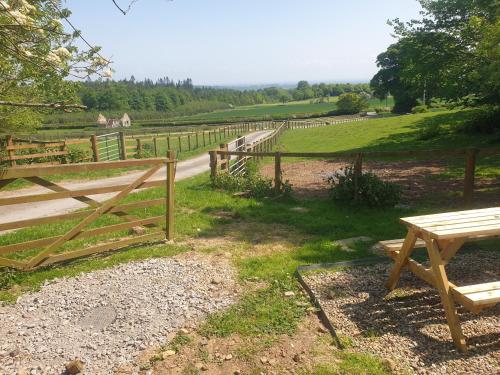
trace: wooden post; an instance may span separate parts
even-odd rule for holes
[[[95,134],[93,134],[90,139],[93,153],[93,161],[95,162],[99,162],[99,152],[97,143],[97,139]]]
[[[191,148],[191,134],[188,134],[188,149],[190,152]]]
[[[206,145],[205,135],[205,131],[202,131],[203,146],[205,147]]]
[[[167,136],[167,150],[171,150],[170,136]]]
[[[358,202],[359,194],[359,181],[362,175],[362,153],[358,153],[355,160],[354,167],[354,200]]]
[[[62,164],[68,164],[68,149],[66,143],[66,141],[63,141],[63,143],[61,145],[60,151],[64,151],[67,152],[63,155],[62,156]]]
[[[11,166],[15,166],[16,165],[16,161],[13,158],[14,154],[15,156],[15,151],[13,150],[8,150],[7,152],[9,160]],[[6,143],[7,147],[12,146],[14,146],[14,141],[13,143],[12,135],[7,135],[7,138]]]
[[[178,147],[180,153],[182,150],[181,140],[181,136],[178,136]]]
[[[175,175],[175,153],[171,150],[167,150],[167,156],[169,160],[167,164],[167,185],[166,208],[166,239],[170,241],[174,239],[174,219],[175,221],[174,212],[174,197]]]
[[[221,170],[225,170],[229,168],[229,157],[226,153],[226,155],[221,155]],[[223,151],[228,151],[228,145],[226,144],[222,144],[221,142],[220,146],[220,150]]]
[[[464,182],[464,191],[463,196],[465,205],[467,206],[471,205],[473,197],[474,186],[475,178],[475,172],[476,158],[478,151],[477,149],[466,149],[466,160]]]
[[[279,194],[281,190],[281,156],[280,152],[276,152],[275,155],[275,186],[274,186],[276,195],[277,194]]]
[[[211,176],[211,180],[212,179],[216,178],[217,174],[217,154],[215,150],[211,150],[210,152],[209,150],[210,160]]]
[[[199,136],[198,132],[194,133],[196,134],[196,148],[199,148]]]
[[[209,129],[208,134],[209,144],[213,143],[212,142],[211,137],[211,133]]]
[[[120,157],[122,160],[126,160],[127,159],[126,142],[124,132],[119,132],[120,153]]]
[[[153,137],[153,144],[155,157],[158,157],[158,151],[157,142],[157,138],[155,137]]]
[[[139,159],[142,158],[142,142],[140,138],[136,138],[136,140],[135,140],[137,144],[137,156]]]

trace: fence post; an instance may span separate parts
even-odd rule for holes
[[[91,143],[92,150],[93,154],[93,161],[95,162],[99,162],[99,152],[97,143],[97,139],[95,134],[93,134],[90,139]]]
[[[158,151],[157,142],[157,138],[155,137],[153,137],[153,144],[155,157],[158,157]]]
[[[13,158],[14,154],[15,156],[15,151],[13,150],[8,150],[7,152],[10,163],[10,164],[12,167],[16,165],[16,161]],[[7,147],[12,146],[14,146],[14,141],[13,143],[12,135],[7,135],[6,143]]]
[[[188,134],[188,149],[190,152],[191,148],[191,134]]]
[[[137,154],[138,158],[141,158],[142,156],[142,142],[140,138],[138,138],[136,139],[137,149]]]
[[[475,172],[476,158],[478,151],[477,149],[466,149],[466,160],[464,182],[464,191],[463,196],[465,205],[469,206],[472,202],[474,188],[475,176]]]
[[[174,238],[174,197],[175,175],[175,154],[173,150],[168,150],[167,153],[168,160],[167,165],[167,183],[166,212],[166,239],[170,241]]]
[[[167,150],[171,150],[170,137],[171,136],[167,136]]]
[[[229,169],[229,155],[225,154],[227,155],[221,155],[221,170],[224,170]],[[226,144],[222,144],[221,142],[220,146],[220,150],[223,151],[228,151],[228,145]]]
[[[206,144],[205,135],[205,131],[203,129],[202,134],[203,145],[205,148]]]
[[[199,148],[199,136],[198,132],[194,133],[196,134],[196,148]]]
[[[119,136],[120,148],[120,157],[122,160],[126,160],[127,158],[126,144],[124,132],[119,132]]]
[[[354,200],[358,202],[359,194],[359,181],[362,175],[362,153],[358,153],[355,160],[354,167]]]
[[[275,194],[279,194],[281,190],[281,156],[280,152],[276,152],[275,155]]]
[[[179,152],[183,151],[182,150],[181,140],[181,136],[178,136],[178,144]]]
[[[212,180],[216,178],[217,174],[217,154],[215,150],[211,150],[210,152],[209,150],[210,160],[211,178]]]

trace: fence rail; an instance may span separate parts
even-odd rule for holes
[[[355,177],[355,185],[357,180],[362,173],[363,165],[363,160],[381,158],[402,158],[406,157],[413,158],[430,159],[436,157],[442,157],[446,156],[455,157],[464,157],[465,161],[465,167],[463,191],[463,197],[465,205],[470,205],[473,199],[475,177],[476,161],[478,156],[485,156],[500,155],[500,147],[490,147],[488,148],[468,148],[446,149],[417,150],[405,151],[376,151],[354,152],[278,152],[247,150],[248,151],[230,151],[225,149],[215,150],[211,151],[211,177],[216,178],[218,171],[218,167],[232,156],[236,156],[242,158],[256,158],[273,157],[275,161],[274,182],[275,189],[279,191],[281,187],[281,159],[289,157],[310,158],[318,158],[337,159],[342,160],[349,159],[353,160]]]
[[[51,193],[37,194],[0,199],[0,207],[33,202],[41,202],[62,199],[72,198],[87,205],[91,209],[63,214],[16,221],[0,224],[0,231],[26,228],[44,224],[59,223],[68,220],[82,219],[70,229],[60,235],[0,246],[0,266],[16,268],[22,270],[29,270],[59,262],[89,255],[122,248],[127,246],[164,238],[173,239],[174,221],[174,194],[175,160],[171,151],[168,158],[160,158],[124,161],[112,161],[104,163],[85,163],[73,165],[31,166],[24,168],[11,168],[0,171],[0,189],[21,178],[51,190]],[[58,174],[115,169],[135,166],[148,166],[146,170],[142,171],[139,177],[126,184],[73,190],[68,189],[43,177]],[[128,237],[88,246],[77,250],[60,251],[64,245],[76,239],[91,238],[101,235],[137,227],[144,228],[139,235]],[[129,203],[121,203],[129,194],[142,188],[166,186],[166,198],[145,200]],[[141,218],[133,215],[130,210],[150,207],[159,205],[166,205],[166,215]],[[113,215],[125,221],[116,224],[87,228],[105,215]],[[114,196],[102,202],[89,197],[94,195],[115,192]],[[167,172],[164,178],[151,181],[149,179],[164,166],[166,166]],[[18,255],[26,251],[37,252],[30,257],[8,257],[9,253]],[[165,222],[165,229],[160,225]]]

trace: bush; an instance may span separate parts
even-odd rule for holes
[[[250,197],[261,198],[274,195],[276,194],[275,190],[273,186],[272,179],[264,178],[258,174],[258,165],[255,163],[247,162],[245,173],[239,176],[234,176],[228,173],[220,173],[212,182],[214,188],[220,189],[232,192],[246,192]],[[288,196],[291,194],[291,186],[287,180],[282,185],[280,190],[283,196]]]
[[[443,131],[439,125],[440,124],[432,124],[428,126],[419,130],[416,136],[416,139],[419,140],[424,141],[429,140],[435,138],[439,136],[443,133]]]
[[[428,109],[426,105],[416,105],[418,106],[414,106],[411,110],[411,113],[415,114],[419,113],[423,113],[428,112]]]
[[[467,133],[481,133],[492,134],[500,131],[500,106],[486,106],[476,110],[468,119],[464,121],[460,128],[461,131]]]
[[[79,148],[71,147],[72,148],[68,148],[68,152],[67,159],[69,163],[79,163],[87,161],[90,157],[90,151]]]
[[[336,104],[338,109],[337,112],[340,114],[354,114],[358,113],[364,109],[368,107],[368,103],[366,99],[358,94],[352,93],[345,93],[340,95],[338,100]]]
[[[383,181],[373,173],[367,171],[361,175],[358,180],[358,188],[356,193],[355,188],[354,177],[355,175],[353,166],[347,166],[336,172],[328,178],[328,182],[331,186],[331,197],[335,200],[347,202],[355,202],[359,204],[374,207],[388,207],[396,205],[400,200],[401,191],[399,185]],[[357,195],[357,201],[355,198]]]

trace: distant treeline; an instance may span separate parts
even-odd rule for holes
[[[302,100],[337,96],[345,92],[371,92],[368,84],[310,84],[306,81],[300,81],[295,89],[286,89],[273,87],[256,90],[238,90],[234,89],[194,86],[191,78],[175,82],[167,77],[156,80],[146,79],[142,81],[138,81],[133,77],[118,81],[107,80],[89,81],[80,84],[77,89],[77,93],[82,103],[88,107],[88,111],[93,112],[119,113],[124,112],[147,114],[146,118],[183,116],[240,106],[270,103],[284,103],[295,100]],[[45,123],[59,123],[68,121],[68,117],[64,115],[50,115],[46,117]],[[70,116],[75,120],[75,116]]]

